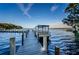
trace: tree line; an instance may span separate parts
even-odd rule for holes
[[[20,26],[8,23],[0,23],[0,29],[22,29],[22,27]]]

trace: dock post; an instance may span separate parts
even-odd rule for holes
[[[24,44],[24,33],[22,33],[22,47]]]
[[[12,38],[10,38],[10,55],[14,55],[16,51],[15,39],[14,37]]]
[[[26,36],[27,39],[27,31],[25,36]]]
[[[43,48],[46,53],[47,51],[47,36],[43,36]]]
[[[60,55],[60,48],[56,47],[55,48],[55,55]]]

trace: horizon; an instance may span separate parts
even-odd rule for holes
[[[19,25],[25,28],[32,28],[36,26],[37,25],[42,25],[40,24],[45,25],[49,25],[55,23],[62,23],[63,18],[67,16],[66,15],[64,11],[64,10],[67,6],[69,4],[65,3],[34,3],[36,4],[32,3],[28,4],[30,3],[16,3],[18,4],[14,3],[6,3],[4,4],[0,4],[0,22],[3,23],[10,23],[14,24]]]

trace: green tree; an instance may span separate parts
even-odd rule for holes
[[[76,36],[78,32],[79,22],[79,4],[77,3],[72,3],[68,4],[68,5],[65,10],[65,13],[69,14],[67,16],[67,17],[62,20],[63,23],[73,27],[75,36]]]
[[[0,23],[0,29],[22,29],[22,27],[17,25],[6,23]]]

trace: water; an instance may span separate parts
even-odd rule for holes
[[[63,30],[54,29],[56,30],[51,29],[53,30],[50,30],[50,45],[49,43],[48,50],[49,54],[53,54],[54,56],[55,52],[55,47],[61,48],[60,49],[60,54],[63,55],[72,55],[79,54],[79,51],[76,50],[79,50],[79,47],[78,49],[75,41],[75,39],[74,34],[72,32],[68,32]]]
[[[77,49],[77,52],[75,51],[76,47],[76,43],[73,41],[75,40],[74,35],[72,32],[68,32],[61,30],[52,29],[51,31],[50,29],[50,38],[49,36],[50,40],[48,48],[48,51],[50,55],[54,55],[55,53],[55,47],[59,47],[60,49],[60,53],[61,55],[72,54],[70,55],[75,54],[79,51],[79,49]],[[10,45],[9,38],[11,37],[15,37],[16,41],[16,44],[17,50],[18,48],[21,44],[22,34],[20,33],[0,33],[0,53],[1,55],[5,55],[9,54],[9,52],[10,48],[9,50]],[[73,48],[70,50],[68,49]]]
[[[10,48],[9,50],[10,45],[10,41],[9,43],[10,39],[9,41],[10,37],[15,37],[16,41],[15,39],[16,43],[16,47],[18,47],[15,49],[19,49],[18,48],[21,44],[21,35],[23,34],[19,33],[0,33],[0,54],[3,55],[9,54]]]

